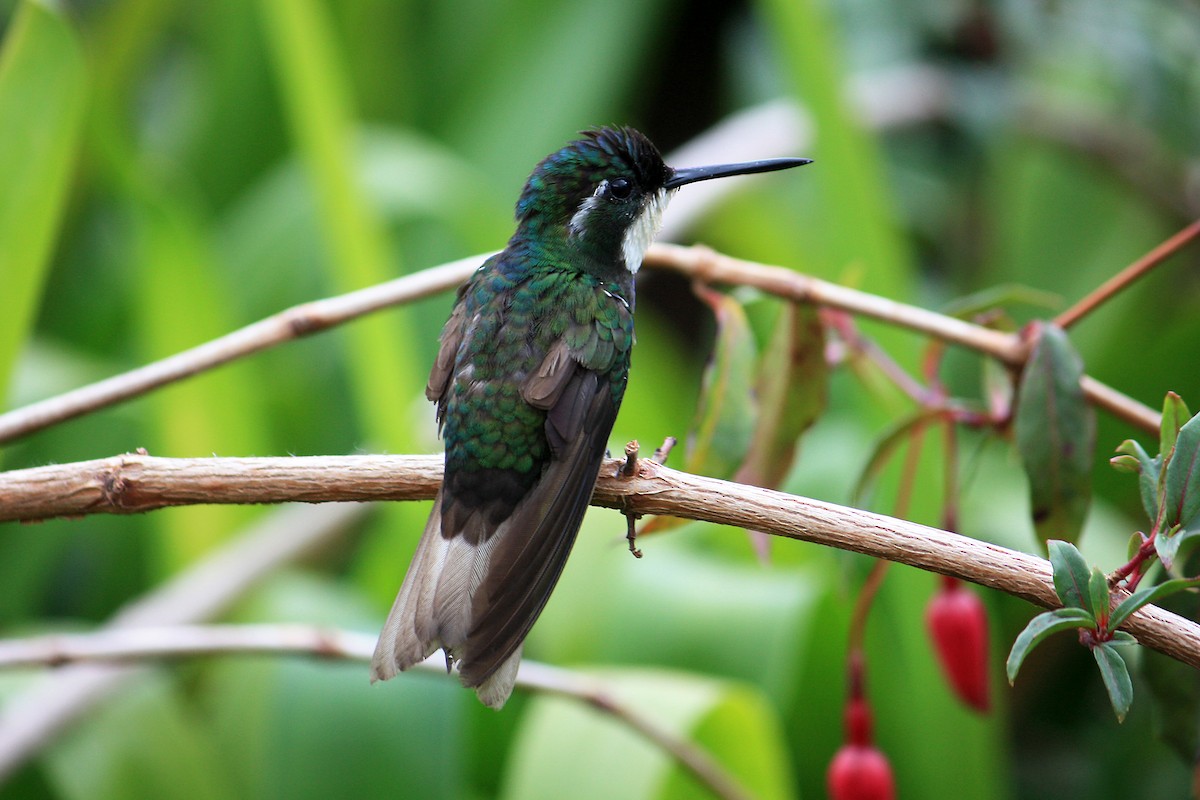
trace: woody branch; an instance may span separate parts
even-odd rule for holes
[[[262,458],[171,459],[133,454],[101,460],[0,473],[0,513],[3,519],[38,519],[50,516],[98,513],[134,513],[171,506],[199,503],[269,503],[431,499],[441,479],[441,456],[369,456]],[[1058,606],[1049,563],[1040,558],[923,525],[839,505],[673,470],[650,459],[639,459],[634,476],[619,475],[625,460],[611,459],[603,464],[592,503],[637,514],[666,514],[733,526],[862,553],[967,580],[1017,596],[1049,609]],[[1123,626],[1143,644],[1200,668],[1200,625],[1155,607],[1145,607]]]

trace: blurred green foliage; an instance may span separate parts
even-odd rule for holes
[[[503,245],[521,182],[535,162],[588,125],[635,124],[668,151],[746,106],[787,96],[811,114],[815,165],[784,180],[760,180],[721,204],[690,235],[732,254],[786,265],[930,308],[995,285],[1020,283],[1074,300],[1200,212],[1200,11],[1194,5],[1132,0],[876,3],[871,0],[727,2],[524,0],[342,0],[97,0],[0,2],[0,383],[12,408],[173,353],[288,306]],[[416,674],[370,689],[363,666],[252,658],[154,668],[63,736],[0,789],[3,797],[524,797],[596,796],[692,797],[696,784],[630,733],[560,700],[519,697],[497,716],[445,679]],[[779,541],[764,568],[741,533],[696,524],[644,540],[645,560],[629,559],[618,514],[592,510],[560,586],[526,648],[528,657],[593,669],[671,730],[701,743],[761,797],[822,796],[824,768],[840,742],[846,616],[863,568],[855,558]],[[901,796],[928,798],[1181,796],[1188,771],[1154,736],[1150,703],[1138,703],[1118,728],[1084,650],[1054,640],[1041,647],[987,720],[958,708],[939,676],[920,618],[934,579],[894,568],[868,626],[869,684],[881,746],[894,764]],[[432,414],[421,391],[451,297],[447,294],[263,354],[138,400],[28,437],[3,449],[5,469],[100,457],[139,448],[170,456],[436,451]],[[269,510],[198,508],[0,528],[0,632],[25,632],[98,622]],[[1185,252],[1070,332],[1089,373],[1156,407],[1167,389],[1200,398],[1200,256]],[[413,504],[378,510],[346,549],[271,581],[232,612],[233,619],[315,621],[375,631],[400,581],[428,508]],[[693,418],[714,324],[681,280],[649,273],[641,277],[635,369],[612,442],[682,436]],[[832,375],[829,409],[802,441],[787,490],[845,503],[877,440],[910,406],[844,369]],[[963,532],[1036,553],[1025,487],[1012,453],[964,434]],[[1107,450],[1134,433],[1101,414],[1092,509],[1081,546],[1092,563],[1118,564],[1139,515],[1138,486],[1104,467]],[[941,501],[941,453],[924,448],[909,517],[936,525]],[[989,596],[1000,654],[1032,613],[1022,602]],[[979,359],[952,352],[942,376],[954,393],[978,397]],[[902,87],[872,102],[913,112],[866,124],[853,85]],[[865,327],[908,367],[921,344],[908,334]],[[769,331],[778,305],[751,297],[750,328]],[[898,476],[880,475],[873,506],[889,512]],[[11,674],[0,683],[0,706],[28,680]],[[1017,305],[1018,323],[1047,312]]]

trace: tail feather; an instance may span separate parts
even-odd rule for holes
[[[372,661],[371,680],[387,680],[426,658],[441,646],[433,613],[437,579],[446,554],[441,534],[440,494],[439,494],[403,583],[379,637]]]
[[[471,654],[467,644],[473,625],[473,600],[487,572],[492,549],[504,534],[478,538],[480,545],[470,545],[467,536],[444,537],[441,532],[440,493],[402,585],[382,630],[372,661],[372,680],[386,680],[422,661],[440,647],[455,658],[470,662]],[[464,678],[464,684],[474,687],[482,703],[498,710],[512,693],[522,652],[519,646],[491,675],[476,684]]]
[[[523,645],[519,645],[513,653],[485,680],[475,688],[477,696],[481,702],[489,707],[497,710],[503,707],[513,691],[523,650]]]

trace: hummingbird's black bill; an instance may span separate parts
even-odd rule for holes
[[[686,184],[716,178],[781,170],[812,163],[812,159],[798,158],[777,158],[732,164],[673,169],[671,176],[664,184],[664,189],[674,189]]]

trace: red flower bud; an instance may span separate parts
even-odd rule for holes
[[[863,697],[852,695],[847,705],[845,713],[846,742],[836,754],[827,772],[827,790],[832,800],[895,800],[894,780],[890,766],[886,758],[872,743],[872,721],[870,709]]]
[[[988,667],[988,653],[989,643],[987,618],[982,602],[975,593],[964,588],[961,582],[953,578],[945,577],[938,592],[929,604],[926,614],[927,626],[943,670],[955,692],[964,703],[982,713],[986,713],[990,707]]]

